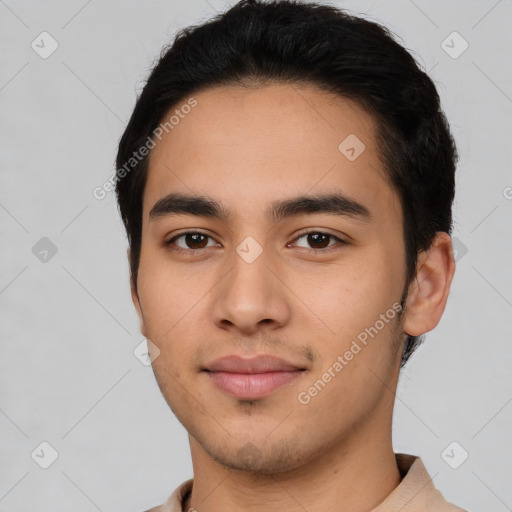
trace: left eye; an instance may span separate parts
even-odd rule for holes
[[[301,239],[306,238],[306,243],[310,245],[312,249],[323,249],[327,247],[331,247],[336,244],[329,244],[329,241],[332,240],[339,242],[343,245],[345,242],[339,238],[331,234],[322,232],[309,232],[299,236],[296,240],[297,241]]]

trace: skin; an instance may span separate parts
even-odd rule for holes
[[[207,512],[230,510],[261,511],[315,511],[341,509],[347,512],[367,512],[383,501],[401,481],[391,442],[391,420],[405,333],[417,336],[434,328],[442,317],[455,267],[450,236],[438,232],[430,250],[419,254],[416,277],[409,285],[405,314],[388,322],[308,404],[299,403],[298,394],[313,385],[362,332],[399,301],[406,286],[402,212],[398,195],[388,184],[375,140],[375,122],[371,116],[349,100],[303,85],[272,84],[259,87],[221,87],[194,94],[198,105],[152,149],[143,201],[142,244],[137,289],[132,280],[132,297],[141,321],[141,331],[160,351],[152,366],[163,396],[189,434],[194,473],[193,491],[183,508]],[[237,400],[216,388],[201,368],[218,357],[235,354],[241,355],[272,354],[306,368],[299,377],[264,398],[250,401]],[[317,213],[271,221],[263,214],[271,202],[301,195],[340,191],[368,207],[372,219]],[[150,219],[149,212],[158,200],[172,192],[206,196],[223,204],[232,213],[229,221],[186,214],[162,216]],[[337,147],[351,133],[365,143],[365,150],[355,161],[349,161]],[[235,251],[245,237],[253,237],[263,252],[250,264]],[[324,244],[337,249],[321,253],[303,231],[328,233],[348,243],[329,238]],[[204,233],[210,237],[194,244],[182,237],[166,247],[163,242],[187,231]]]

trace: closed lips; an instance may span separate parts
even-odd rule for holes
[[[261,355],[249,359],[236,356],[230,356],[218,359],[209,365],[204,370],[209,377],[211,382],[221,391],[227,395],[242,400],[254,400],[264,398],[286,384],[291,382],[307,369],[275,357]]]

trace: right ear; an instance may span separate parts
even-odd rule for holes
[[[146,334],[145,325],[143,317],[141,308],[140,301],[134,280],[133,276],[130,269],[130,285],[132,301],[134,305],[138,315],[140,324],[140,331],[143,336],[147,338]],[[129,267],[131,270],[131,252],[129,247],[127,253]]]

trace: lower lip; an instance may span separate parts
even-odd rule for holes
[[[295,371],[282,371],[253,374],[248,374],[221,372],[208,372],[209,376],[217,387],[228,394],[237,398],[246,400],[262,398],[269,395],[278,388],[290,382],[302,373],[299,369]]]

